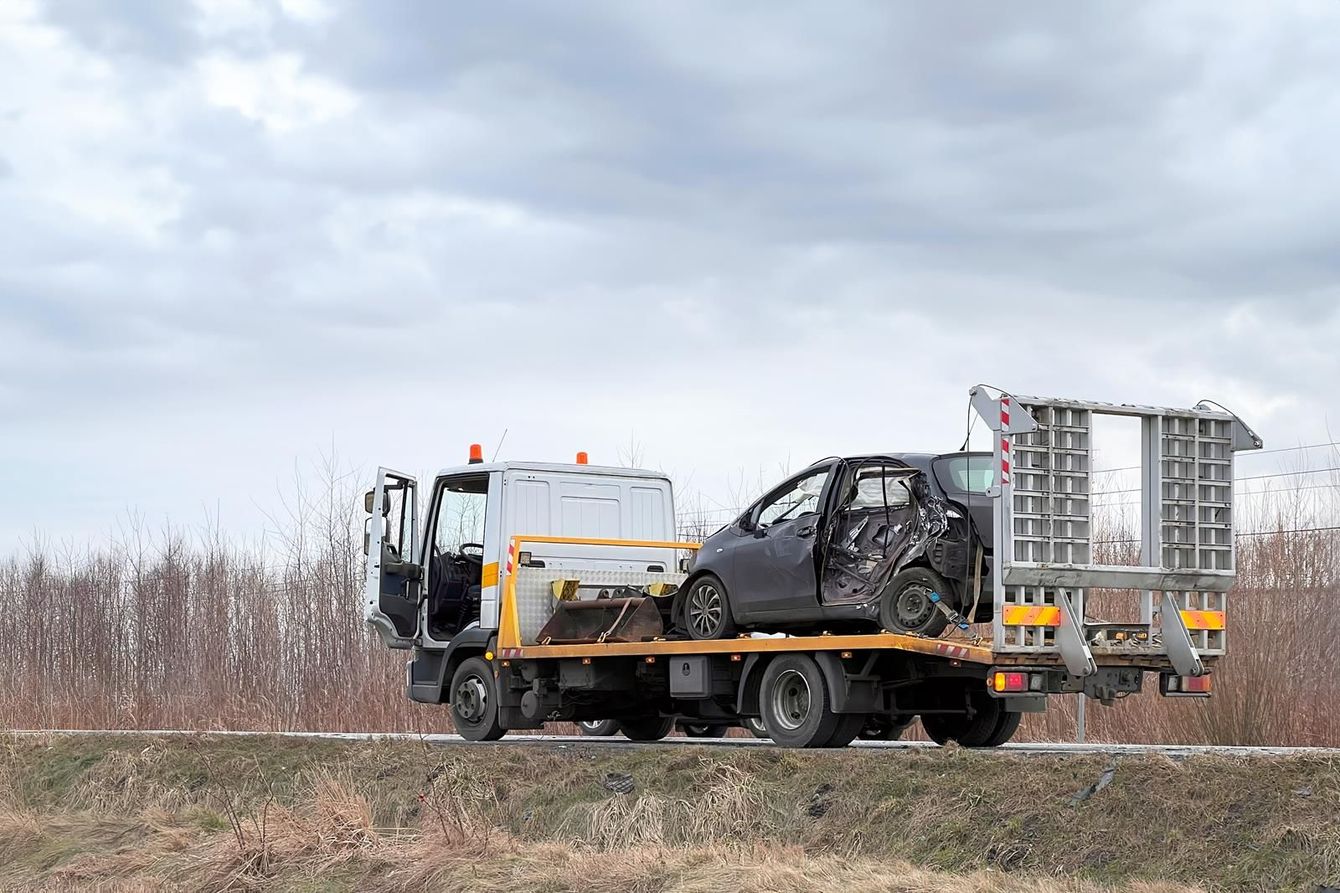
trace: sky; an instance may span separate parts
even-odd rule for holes
[[[129,516],[193,526],[208,517],[243,535],[265,527],[287,489],[332,453],[355,478],[382,464],[418,472],[463,462],[472,441],[507,459],[629,461],[666,470],[696,506],[738,506],[765,481],[822,456],[871,450],[953,450],[964,440],[968,387],[985,381],[1015,392],[1184,407],[1208,396],[1242,414],[1272,447],[1329,442],[1340,419],[1340,253],[1337,248],[1340,8],[1332,3],[449,3],[268,0],[5,0],[0,18],[0,553],[40,540],[81,544],[110,535]],[[1244,458],[1240,471],[1267,472],[1326,452]]]

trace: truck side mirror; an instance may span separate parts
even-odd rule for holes
[[[365,556],[370,555],[371,534],[372,518],[370,517],[365,519],[363,537],[363,551]]]
[[[371,515],[374,508],[374,491],[370,489],[364,495],[364,509],[365,513]]]

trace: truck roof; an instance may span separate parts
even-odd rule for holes
[[[667,480],[669,476],[663,472],[646,469],[571,463],[550,463],[530,461],[500,461],[494,462],[468,464],[443,468],[438,472],[438,476],[468,473],[484,473],[498,471],[517,470],[550,473],[565,473]]]

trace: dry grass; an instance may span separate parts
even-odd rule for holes
[[[47,740],[10,739],[0,755],[0,889],[404,890],[535,889],[539,890],[874,889],[897,890],[1312,890],[1335,880],[1340,860],[1340,765],[1319,758],[1266,760],[1123,758],[1110,785],[1089,801],[1073,799],[1110,764],[1107,757],[1022,757],[961,751],[796,753],[754,748],[705,755],[701,749],[510,746],[429,748],[405,743],[320,743],[280,739],[139,740],[53,737]],[[631,793],[614,793],[607,784],[611,775],[632,779]]]

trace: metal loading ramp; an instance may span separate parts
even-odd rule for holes
[[[1226,594],[1235,577],[1233,458],[1236,451],[1261,448],[1261,439],[1232,413],[1203,403],[1183,409],[1010,395],[981,384],[970,391],[971,406],[994,433],[993,533],[993,650],[1001,654],[1051,656],[1059,654],[1071,674],[1085,677],[1098,671],[1095,656],[1165,657],[1179,675],[1203,675],[1203,658],[1224,654]],[[1141,425],[1141,523],[1139,564],[1132,566],[1094,564],[1092,494],[1094,417],[1103,415],[1137,417]],[[1086,589],[1139,590],[1139,624],[1110,625],[1085,620]]]

